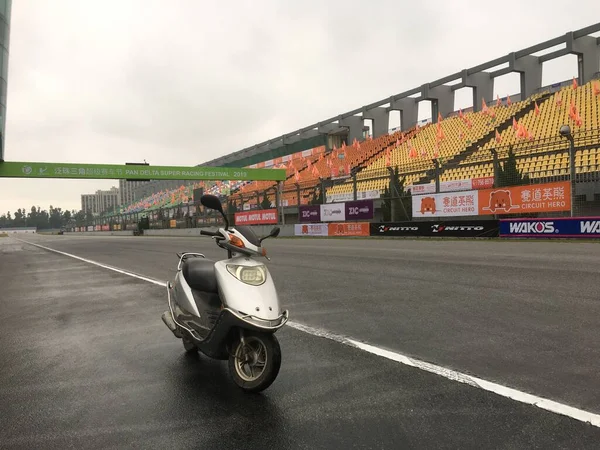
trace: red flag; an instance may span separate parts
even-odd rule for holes
[[[513,128],[515,131],[518,130],[518,124],[515,118],[513,116]]]
[[[577,89],[578,85],[577,79],[574,77],[573,76],[572,87],[573,89]]]
[[[534,101],[535,107],[535,114],[538,115],[540,114],[540,111],[538,106],[537,101]]]
[[[482,98],[482,112],[485,114],[487,114],[488,110],[488,108],[486,103],[483,97]]]
[[[497,129],[495,131],[495,139],[497,143],[500,143],[501,141],[501,137]]]
[[[509,107],[512,103],[510,96],[507,93],[507,104]]]
[[[463,109],[459,109],[459,114],[458,114],[461,119],[464,117],[462,110]]]
[[[498,94],[497,95],[497,99],[496,106],[498,107],[502,105],[500,104],[502,104]]]
[[[438,123],[442,121],[443,120],[442,116],[440,112],[438,112]]]
[[[600,94],[600,83],[594,82],[593,85],[593,95],[595,96],[599,96]]]

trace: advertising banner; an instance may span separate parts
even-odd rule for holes
[[[340,202],[353,201],[354,197],[354,192],[344,192],[346,193],[328,194],[327,196],[326,203],[335,203]],[[357,200],[368,199],[378,199],[381,195],[379,190],[371,190],[369,191],[357,191]]]
[[[499,224],[497,220],[463,220],[459,221],[438,221],[416,222],[379,223],[370,223],[370,236],[377,236],[423,237],[497,237]]]
[[[475,216],[479,214],[478,205],[479,198],[476,191],[463,191],[465,192],[441,193],[428,195],[412,196],[412,212],[413,218],[438,217],[471,216]]]
[[[235,225],[254,225],[273,224],[277,224],[278,220],[278,216],[277,209],[268,209],[264,210],[248,212],[241,212],[235,213]]]
[[[483,177],[479,178],[467,179],[462,180],[446,181],[440,182],[440,192],[445,192],[462,191],[484,189],[493,187],[494,181],[494,177]],[[406,189],[411,191],[412,195],[428,194],[435,193],[435,183],[427,183],[429,184],[411,185],[407,186]]]
[[[344,203],[339,203],[335,204],[324,204],[320,205],[320,211],[321,221],[325,222],[342,221],[346,221],[346,209]]]
[[[481,215],[500,214],[514,214],[570,211],[571,207],[571,185],[569,181],[560,182],[489,189],[478,191],[479,197],[479,206]]]
[[[351,223],[332,223],[328,224],[328,232],[329,236],[370,236],[370,230],[368,222],[355,222]]]
[[[369,220],[373,219],[374,215],[374,200],[357,200],[344,203],[345,209],[346,220]]]
[[[320,205],[300,205],[299,208],[299,222],[303,223],[306,222],[321,222],[321,210]]]
[[[6,162],[0,162],[0,177],[33,178],[59,178],[82,179],[127,179],[178,180],[268,180],[281,181],[286,179],[286,169],[259,169],[220,167],[211,167],[153,166],[146,166],[102,164],[27,162]]]
[[[295,224],[294,228],[294,232],[295,236],[328,236],[328,224],[318,223],[316,224]]]
[[[561,182],[477,190],[412,196],[412,206],[413,218],[438,217],[451,217],[504,214],[552,212],[570,211],[571,206],[571,186],[569,181]]]
[[[525,237],[529,238],[533,237],[552,238],[600,238],[600,217],[586,217],[572,218],[550,218],[540,219],[536,218],[516,219],[504,219],[500,220],[500,237]]]

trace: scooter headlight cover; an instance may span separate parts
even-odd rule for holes
[[[231,264],[227,264],[226,266],[229,273],[236,277],[240,281],[246,284],[256,286],[262,285],[266,280],[266,270],[263,265],[255,266],[246,266]]]

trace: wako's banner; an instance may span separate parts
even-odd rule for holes
[[[578,218],[554,218],[540,219],[536,218],[518,219],[502,219],[500,222],[500,237],[549,237],[562,238],[566,237],[573,238],[600,238],[600,217],[580,217]]]
[[[241,212],[235,213],[235,225],[256,225],[273,224],[277,224],[278,218],[277,209],[268,209],[264,210],[249,212]]]
[[[571,207],[571,186],[569,181],[561,182],[468,191],[412,196],[413,218],[436,217],[450,217],[503,214],[554,212],[570,211]]]
[[[185,180],[267,180],[279,181],[286,179],[286,169],[256,169],[221,167],[195,167],[128,165],[54,163],[32,162],[0,162],[0,177],[25,178],[60,178],[83,179],[122,179]]]

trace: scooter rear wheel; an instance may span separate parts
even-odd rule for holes
[[[235,383],[241,388],[250,392],[259,392],[269,387],[275,380],[279,372],[281,364],[281,350],[278,340],[274,334],[253,333],[247,332],[244,337],[245,345],[238,339],[234,345],[232,354],[229,358],[229,367],[230,373]]]

